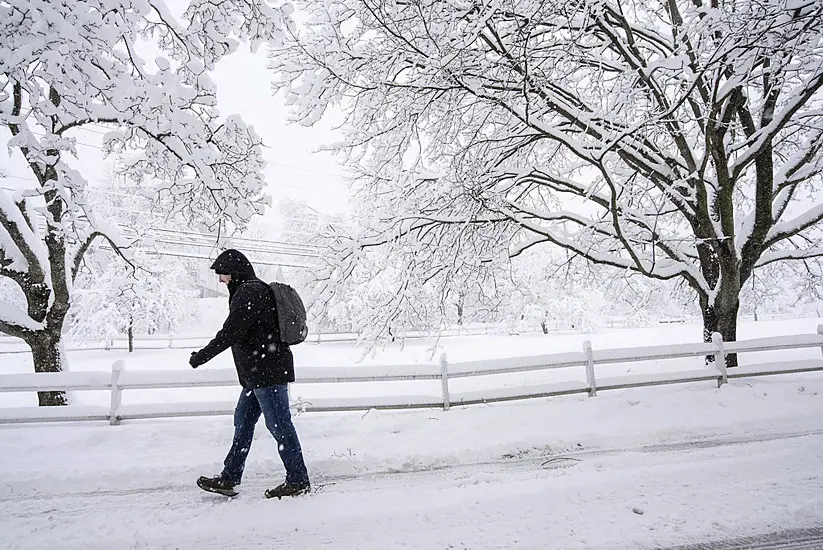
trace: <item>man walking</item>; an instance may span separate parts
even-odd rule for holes
[[[242,389],[234,414],[234,437],[221,474],[211,477],[200,476],[197,485],[207,491],[233,496],[237,494],[236,486],[240,484],[257,421],[262,413],[267,427],[277,442],[280,456],[286,471],[285,482],[265,493],[267,498],[291,496],[309,492],[311,487],[300,444],[290,413],[287,384],[294,381],[293,357],[288,345],[280,341],[274,296],[268,284],[257,278],[250,262],[240,251],[229,249],[220,254],[211,267],[219,277],[220,282],[227,284],[229,292],[229,313],[222,328],[204,348],[191,354],[190,365],[195,369],[230,347]]]

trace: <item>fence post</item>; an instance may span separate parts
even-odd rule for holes
[[[717,346],[718,350],[715,354],[715,362],[720,375],[718,382],[718,388],[727,383],[728,381],[727,375],[726,354],[723,339],[721,334],[715,331],[712,335],[712,342]]]
[[[170,348],[173,348],[174,340],[173,332],[172,334],[170,331],[168,341],[169,339],[169,343],[168,347]]]
[[[823,324],[819,324],[817,328],[817,332],[819,335],[823,336]],[[821,344],[820,349],[821,347],[821,351],[823,354],[823,344]]]
[[[121,422],[117,415],[121,402],[121,389],[119,385],[119,380],[124,367],[124,361],[121,359],[117,359],[112,366],[111,389],[111,400],[109,417],[110,421],[110,425],[117,425]]]
[[[591,343],[588,339],[583,342],[583,350],[586,357],[586,376],[589,387],[589,396],[593,397],[597,395],[596,386],[596,382],[594,369],[593,352]]]
[[[446,353],[442,353],[440,356],[441,378],[441,382],[443,406],[443,411],[448,411],[450,408],[450,403],[448,379],[448,365]]]

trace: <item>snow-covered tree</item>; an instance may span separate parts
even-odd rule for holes
[[[539,322],[545,329],[551,325],[574,328],[582,332],[592,332],[608,326],[612,322],[618,322],[623,326],[645,326],[662,319],[682,318],[684,314],[683,298],[673,282],[663,283],[637,275],[630,271],[616,272],[613,268],[591,263],[571,255],[561,267],[557,267],[558,260],[549,257],[542,263],[534,265],[533,254],[528,258],[520,256],[513,263],[512,277],[513,281],[512,300],[507,304],[511,314],[522,312],[526,319]],[[700,312],[693,308],[688,314],[695,314]]]
[[[476,316],[468,314],[464,306],[470,303],[475,311],[485,312],[485,319],[498,310],[500,301],[505,296],[499,291],[501,268],[489,254],[505,245],[502,241],[489,242],[488,236],[476,231],[474,227],[468,225],[465,230],[474,237],[459,233],[442,234],[435,232],[421,235],[421,240],[411,244],[397,236],[386,243],[368,242],[369,238],[362,233],[347,237],[365,245],[352,248],[342,239],[329,243],[331,261],[326,269],[318,269],[315,273],[316,286],[308,301],[313,315],[333,321],[344,322],[348,316],[354,330],[360,332],[364,341],[373,343],[381,339],[401,337],[407,330],[434,330],[448,323],[476,320]],[[355,215],[359,222],[367,222],[382,214],[377,208],[370,211],[364,210]],[[335,252],[344,260],[338,263],[334,260]]]
[[[71,158],[78,156],[72,132],[89,125],[101,125],[111,130],[103,138],[104,150],[130,159],[125,171],[136,181],[147,179],[163,182],[156,190],[165,197],[169,208],[211,228],[229,222],[240,226],[261,209],[263,182],[260,141],[255,132],[237,117],[220,118],[216,109],[215,87],[208,75],[218,60],[236,49],[241,41],[277,41],[291,9],[267,2],[192,0],[181,18],[175,17],[160,0],[6,0],[0,3],[0,126],[7,132],[6,147],[26,162],[38,186],[11,194],[0,190],[0,275],[18,285],[27,300],[24,311],[7,303],[0,304],[0,331],[23,339],[31,347],[36,372],[61,371],[65,360],[61,351],[61,333],[71,298],[72,288],[82,257],[96,238],[106,239],[117,250],[121,243],[115,230],[95,217],[93,205],[87,200],[84,176],[72,167]],[[63,392],[40,392],[40,405],[65,404]],[[40,225],[34,215],[45,218]]]
[[[277,251],[283,263],[268,270],[270,275],[269,280],[276,280],[291,285],[300,293],[304,300],[310,296],[316,273],[322,266],[330,243],[337,242],[347,222],[341,217],[318,211],[302,201],[289,198],[280,199],[274,208],[277,213],[277,224],[269,224],[267,236],[271,240],[265,243],[271,250]],[[330,317],[324,317],[318,308],[308,308],[309,324],[311,332],[329,330],[350,330],[352,318],[347,319],[337,315],[333,321]],[[342,313],[345,308],[337,310]],[[347,300],[341,296],[341,301]]]
[[[815,0],[507,0],[503,2],[332,0],[319,4],[306,0],[296,3],[307,15],[304,29],[270,54],[275,83],[302,124],[313,124],[331,107],[343,107],[349,132],[342,149],[361,171],[360,197],[372,228],[355,247],[405,246],[416,254],[418,274],[442,265],[446,255],[436,246],[454,245],[452,266],[464,266],[495,251],[476,248],[481,233],[513,257],[547,242],[592,261],[660,280],[680,279],[696,293],[703,316],[705,337],[718,330],[726,340],[735,340],[740,290],[757,268],[779,261],[794,261],[823,254],[819,224],[823,216],[819,195],[823,162],[823,3]]]
[[[133,350],[134,335],[177,331],[195,321],[197,316],[196,281],[192,276],[201,260],[165,255],[157,246],[157,237],[164,241],[189,228],[186,220],[179,216],[170,216],[164,201],[155,199],[155,190],[149,185],[136,183],[120,175],[117,162],[108,165],[100,181],[90,183],[86,194],[98,213],[98,220],[124,228],[124,240],[128,240],[129,262],[124,261],[109,247],[99,241],[86,252],[75,280],[69,315],[69,335],[73,341],[100,341],[124,334],[128,337],[129,351]]]
[[[755,272],[741,291],[741,312],[752,315],[756,321],[763,316],[792,313],[797,314],[812,312],[820,314],[817,308],[823,297],[823,267],[817,258],[801,262],[781,263],[771,264]]]
[[[99,341],[123,334],[127,334],[129,351],[133,351],[134,334],[173,333],[191,324],[197,317],[197,292],[185,263],[144,250],[136,251],[131,260],[140,267],[136,269],[106,250],[96,250],[93,255],[95,261],[86,263],[86,267],[77,278],[70,311],[73,321],[70,326],[70,336],[77,341]]]

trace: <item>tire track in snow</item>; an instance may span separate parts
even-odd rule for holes
[[[781,531],[732,539],[729,539],[672,547],[667,550],[781,550],[804,549],[818,549],[823,548],[823,526]]]

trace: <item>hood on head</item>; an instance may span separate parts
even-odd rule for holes
[[[228,249],[221,253],[212,264],[211,268],[217,275],[231,275],[233,279],[245,279],[256,276],[252,265],[246,257],[240,251],[233,249]]]

